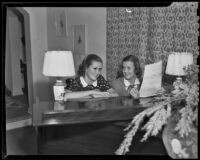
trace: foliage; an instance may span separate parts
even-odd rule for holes
[[[120,155],[122,154],[126,154],[129,150],[132,140],[136,133],[139,129],[146,130],[146,132],[141,140],[142,141],[146,141],[149,136],[156,136],[162,128],[164,126],[168,123],[170,119],[174,118],[176,124],[175,131],[177,131],[181,137],[187,136],[191,131],[193,127],[191,126],[196,126],[197,128],[198,122],[198,112],[199,92],[198,71],[199,73],[198,65],[193,64],[184,69],[186,73],[186,80],[183,82],[179,81],[175,81],[173,85],[174,88],[172,92],[168,93],[164,92],[159,96],[154,98],[152,102],[154,103],[153,107],[148,108],[143,111],[134,117],[130,123],[127,128],[123,129],[127,132],[123,141],[120,146],[115,153]],[[141,125],[145,117],[149,118],[148,122],[142,126]]]

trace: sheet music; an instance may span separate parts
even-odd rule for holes
[[[157,94],[157,91],[161,89],[161,85],[162,71],[162,61],[160,61],[158,62],[153,64],[145,65],[144,76],[143,75],[143,80],[140,90],[140,97],[148,97],[153,96]]]

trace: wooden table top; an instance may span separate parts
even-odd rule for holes
[[[91,98],[73,99],[68,101],[61,104],[54,102],[41,102],[33,106],[33,126],[40,126],[70,124],[86,123],[97,122],[115,121],[132,120],[133,116],[137,114],[145,109],[145,107],[150,107],[152,105],[149,98],[144,98],[139,100],[135,100],[131,98],[127,97],[109,97],[111,98],[105,97],[107,98]]]

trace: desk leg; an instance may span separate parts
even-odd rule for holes
[[[36,155],[39,155],[40,139],[39,127],[37,126],[35,126],[36,138]]]

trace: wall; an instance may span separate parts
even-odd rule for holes
[[[35,103],[37,97],[41,101],[43,101],[52,99],[52,89],[50,85],[49,84],[49,77],[45,77],[42,73],[44,54],[48,47],[47,46],[47,9],[44,7],[25,7],[24,9],[29,13],[30,17],[30,26],[31,40],[30,38],[31,44],[31,52],[32,66],[33,90],[33,94],[34,101]]]
[[[47,33],[48,43],[48,50],[58,49],[59,50],[72,50],[73,52],[73,29],[74,25],[80,25],[85,24],[86,26],[86,54],[88,54],[93,53],[99,55],[103,60],[104,64],[102,72],[103,76],[106,77],[106,8],[92,7],[93,8],[81,7],[54,8],[50,7],[52,8],[47,8],[47,27],[48,35]],[[55,33],[55,15],[56,11],[60,11],[61,10],[64,9],[66,14],[67,32],[68,33],[66,37],[57,37]]]
[[[47,10],[47,34],[48,32],[47,36],[48,50],[64,50],[68,49],[68,42],[69,44],[67,36],[57,36],[56,33],[56,22],[55,24],[56,20],[56,12],[57,14],[61,11],[64,11],[65,13],[65,8],[60,7],[56,8],[58,7],[48,7]],[[67,16],[65,16],[65,17],[67,21]]]
[[[88,7],[80,8],[82,7],[76,8],[77,7],[73,7],[69,8],[66,8],[67,12],[67,25],[69,28],[69,32],[70,30],[70,28],[74,26],[72,25],[78,25],[85,24],[86,26],[86,54],[90,54],[93,53],[99,55],[102,59],[104,63],[103,69],[102,72],[103,76],[106,77],[106,8],[92,7]]]
[[[23,7],[29,13],[30,17],[30,29],[31,37],[30,42],[31,40],[32,67],[33,89],[33,93],[34,103],[38,97],[42,101],[53,99],[52,84],[55,81],[50,78],[43,76],[42,72],[44,56],[45,51],[50,50],[73,50],[73,25],[86,24],[86,53],[94,53],[99,55],[103,59],[104,63],[102,74],[106,77],[106,8],[65,8],[68,34],[66,37],[55,37],[55,18],[54,13],[59,9],[63,9],[63,8],[57,8],[35,7]]]

